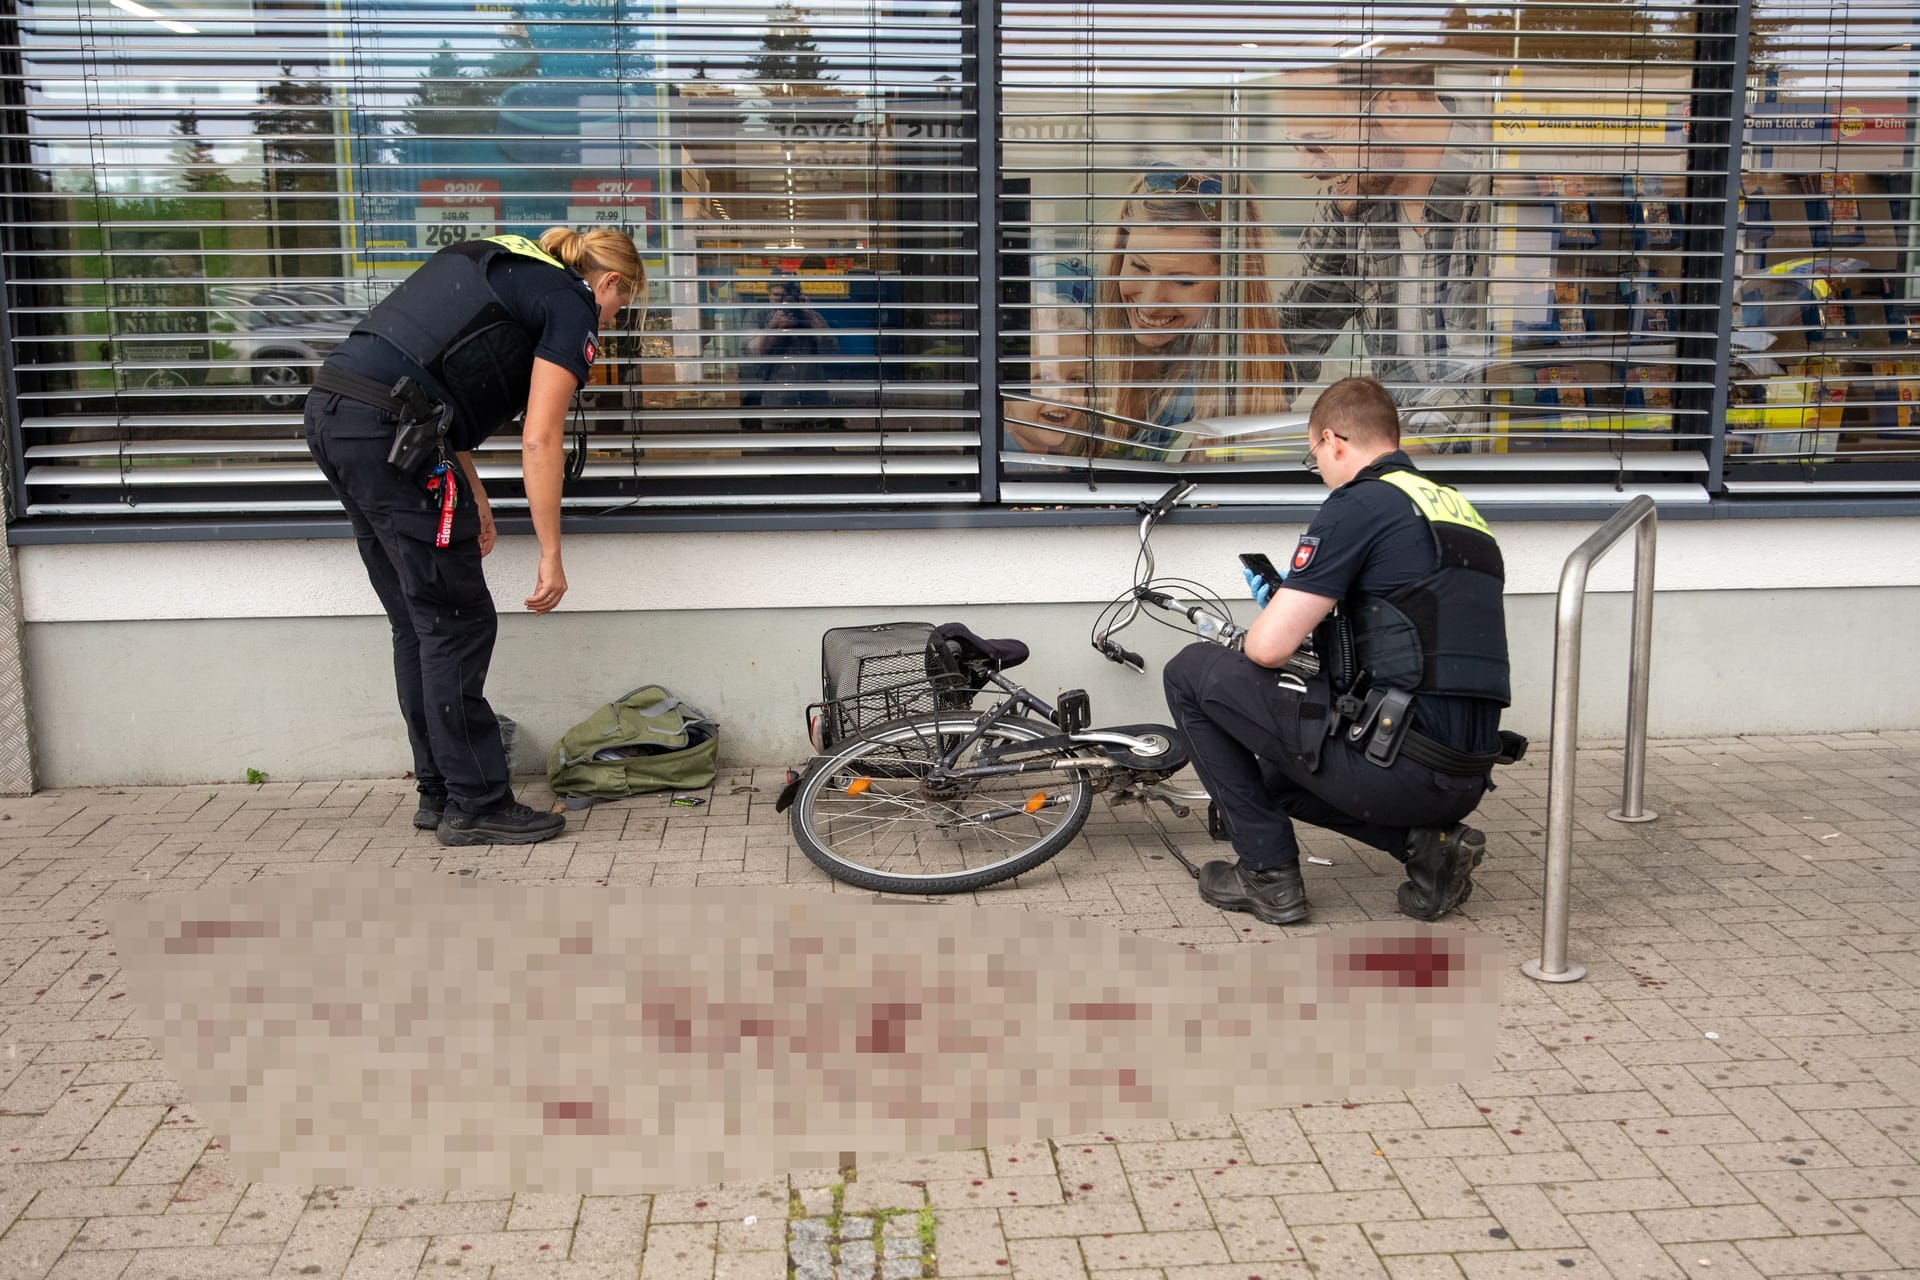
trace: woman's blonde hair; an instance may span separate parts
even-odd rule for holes
[[[1261,212],[1242,177],[1204,156],[1185,164],[1157,163],[1132,182],[1102,254],[1095,290],[1097,332],[1093,373],[1097,406],[1129,418],[1157,423],[1184,390],[1192,389],[1191,413],[1180,413],[1180,421],[1220,415],[1277,412],[1286,409],[1292,374],[1268,276],[1269,239]],[[1180,336],[1172,353],[1142,351],[1126,327],[1120,280],[1128,249],[1128,226],[1140,222],[1180,224],[1203,229],[1218,261],[1219,296],[1200,325]],[[1135,452],[1139,429],[1104,420],[1096,426],[1114,438],[1099,451],[1109,455]]]
[[[629,290],[638,295],[646,286],[645,269],[634,243],[627,233],[609,228],[598,228],[582,233],[567,227],[553,227],[542,233],[538,242],[540,248],[583,276],[591,272],[612,272]]]

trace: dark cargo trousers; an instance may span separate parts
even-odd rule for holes
[[[1465,819],[1477,806],[1488,784],[1485,776],[1463,777],[1439,773],[1402,756],[1383,769],[1341,740],[1325,740],[1326,717],[1302,714],[1303,696],[1278,684],[1278,672],[1258,666],[1242,654],[1212,643],[1195,643],[1178,653],[1164,668],[1164,688],[1174,722],[1186,735],[1196,771],[1225,821],[1235,851],[1250,871],[1295,865],[1301,854],[1293,823],[1299,820],[1355,839],[1405,862],[1408,831],[1416,827],[1443,827]]]
[[[440,517],[438,502],[423,489],[422,478],[405,478],[385,461],[395,428],[393,419],[374,408],[330,392],[314,391],[308,397],[305,422],[308,447],[347,512],[366,571],[391,625],[396,688],[412,751],[417,788],[423,796],[445,797],[451,809],[471,814],[489,813],[513,801],[500,725],[483,692],[497,633],[497,613],[484,578],[478,539],[478,510],[459,475],[460,498],[448,547],[433,545]]]

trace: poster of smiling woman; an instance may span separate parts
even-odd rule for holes
[[[1142,463],[1184,463],[1222,455],[1222,444],[1188,428],[1196,419],[1281,412],[1288,406],[1291,376],[1273,300],[1267,229],[1247,179],[1207,153],[1178,153],[1142,161],[1123,192],[1106,202],[1112,213],[1093,238],[1091,283],[1067,288],[1043,286],[1052,302],[1034,311],[1030,396],[1009,399],[1005,419],[1009,445],[1029,453]],[[1067,298],[1085,299],[1085,306],[1062,305]]]
[[[1293,465],[1305,443],[1297,425],[1322,386],[1362,373],[1385,382],[1401,407],[1412,451],[1451,452],[1486,447],[1490,253],[1494,226],[1487,66],[1477,61],[1374,52],[1251,75],[1224,92],[1217,83],[1089,91],[1103,124],[1076,137],[1009,141],[1009,157],[1036,171],[1030,193],[1033,294],[1026,385],[1011,380],[1003,419],[1009,460],[1022,467],[1100,464],[1124,470]],[[1047,272],[1045,250],[1079,254],[1088,276],[1070,306]],[[1023,118],[1075,121],[1067,94],[1056,88],[1013,97]],[[1271,431],[1241,436],[1214,423],[1249,416],[1276,419]]]

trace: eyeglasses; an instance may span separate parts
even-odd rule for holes
[[[1347,441],[1351,438],[1329,431],[1324,431],[1319,439],[1310,444],[1308,451],[1302,459],[1300,464],[1311,474],[1320,475],[1320,467],[1316,455],[1317,450],[1329,437]]]
[[[1183,171],[1168,162],[1156,162],[1144,175],[1145,190],[1159,194],[1200,196],[1198,203],[1199,210],[1206,221],[1219,222],[1219,202],[1217,198],[1225,191],[1220,176],[1205,173]]]

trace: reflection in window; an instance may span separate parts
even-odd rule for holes
[[[1299,416],[1332,379],[1369,372],[1393,388],[1414,450],[1438,472],[1703,498],[1723,429],[1731,487],[1886,479],[1916,456],[1914,55],[1907,15],[1859,0],[1817,12],[1784,0],[1752,0],[1752,66],[1731,66],[1732,0],[1547,1],[1326,12],[1256,0],[1182,6],[850,0],[706,10],[630,0],[509,0],[477,10],[430,0],[17,1],[20,66],[2,79],[25,124],[7,292],[31,516],[333,511],[301,442],[300,403],[314,370],[368,308],[433,251],[468,238],[558,225],[624,227],[645,245],[651,295],[609,334],[580,405],[587,467],[566,498],[578,514],[660,505],[969,502],[980,497],[983,432],[1009,481],[1076,483],[1091,502],[1090,476],[1199,466],[1258,485],[1304,487]],[[983,13],[999,27],[995,170],[982,178],[975,31]],[[1744,74],[1747,130],[1736,193],[1710,136]],[[1740,201],[1739,277],[1731,299],[1721,288],[1723,192]],[[482,451],[510,511],[515,440]],[[979,244],[981,183],[996,191],[994,242]],[[981,352],[982,305],[992,305],[996,348]],[[1713,413],[1721,377],[1731,382],[1724,424]],[[1730,307],[1735,349],[1717,346]]]
[[[708,13],[628,0],[513,0],[477,13],[426,0],[257,0],[115,8],[100,0],[22,0],[23,73],[10,86],[25,101],[34,166],[24,233],[43,252],[11,280],[33,511],[84,515],[150,509],[330,511],[333,501],[306,465],[299,413],[314,371],[365,311],[432,252],[467,239],[557,225],[625,227],[645,248],[651,295],[609,334],[580,405],[588,458],[567,502],[583,512],[624,504],[965,499],[978,491],[977,278],[963,17],[952,4],[839,2]],[[512,508],[515,440],[484,449],[481,463]]]
[[[1328,32],[1323,15],[1252,3],[1211,6],[1170,43],[1156,21],[1122,4],[1063,12],[1037,0],[1005,7],[1003,273],[1021,306],[1003,332],[1005,461],[1022,476],[1083,471],[1088,460],[1120,471],[1206,465],[1227,473],[1293,465],[1305,443],[1299,415],[1327,383],[1357,373],[1380,378],[1399,401],[1410,450],[1464,471],[1549,452],[1606,473],[1631,451],[1686,452],[1691,469],[1703,467],[1712,369],[1682,353],[1681,335],[1711,331],[1715,306],[1689,293],[1694,10],[1694,6],[1508,5],[1372,16]],[[1094,352],[1083,407],[1048,394],[1050,345],[1085,327]]]
[[[1887,464],[1920,458],[1920,366],[1911,314],[1916,248],[1912,136],[1915,128],[1911,23],[1882,8],[1847,2],[1817,16],[1795,6],[1760,0],[1754,11],[1755,46],[1747,83],[1747,128],[1740,191],[1740,234],[1727,448],[1735,491],[1834,479],[1860,481],[1888,475]]]

